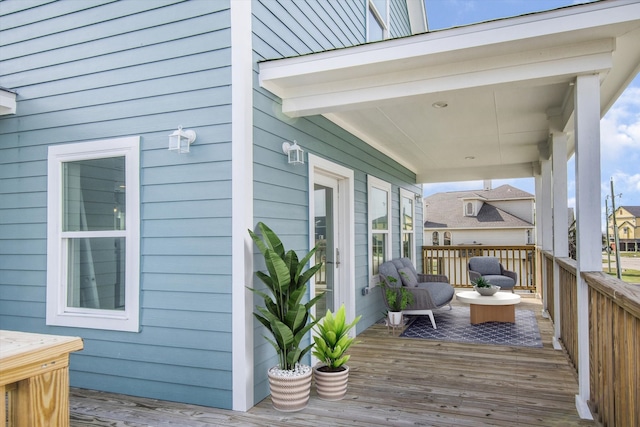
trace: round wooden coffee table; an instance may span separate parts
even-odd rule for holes
[[[492,296],[483,296],[474,291],[464,291],[456,293],[456,296],[459,301],[470,305],[470,318],[471,324],[476,324],[494,321],[497,322],[506,322],[515,323],[515,305],[519,303],[521,299],[519,295],[513,293],[503,292],[498,292]]]

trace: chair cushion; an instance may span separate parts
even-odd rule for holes
[[[398,287],[402,286],[402,280],[394,263],[390,261],[382,263],[379,267],[378,271],[380,275],[384,279],[388,286],[394,287]],[[391,282],[388,277],[392,277],[396,279],[396,282]]]
[[[491,284],[499,286],[503,289],[512,289],[515,285],[515,281],[511,277],[500,275],[484,275],[483,277]]]
[[[488,275],[500,275],[502,271],[501,270],[500,264],[498,259],[494,257],[490,257],[478,256],[479,257],[474,257],[469,260],[469,266],[471,270],[478,272],[483,276]]]
[[[416,287],[418,284],[418,280],[413,270],[407,267],[402,268],[398,269],[403,285],[407,287]]]
[[[436,306],[439,307],[449,303],[453,298],[455,290],[449,283],[439,282],[427,282],[423,283],[419,283],[418,288],[428,289],[431,297]]]

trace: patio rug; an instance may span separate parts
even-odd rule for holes
[[[428,316],[412,316],[414,319],[400,336],[407,338],[416,338],[445,341],[480,344],[489,344],[509,346],[543,347],[534,311],[527,310],[516,310],[516,324],[509,323],[491,322],[475,325],[470,324],[469,307],[454,307],[453,310],[441,309],[434,312],[437,329],[433,329]]]

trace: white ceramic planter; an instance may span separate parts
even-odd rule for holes
[[[308,403],[310,394],[312,375],[312,370],[309,366],[304,374],[283,376],[273,372],[271,368],[268,373],[272,403],[274,408],[283,412],[294,412],[304,409]]]
[[[390,326],[400,326],[402,323],[402,312],[393,312],[389,311],[388,314],[388,318]]]

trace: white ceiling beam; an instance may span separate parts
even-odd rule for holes
[[[569,77],[579,74],[603,72],[612,66],[612,52],[605,52],[579,57],[561,58],[530,64],[525,64],[472,72],[463,72],[430,78],[389,83],[384,83],[384,76],[378,77],[382,82],[357,88],[345,83],[335,82],[333,91],[322,91],[315,95],[283,97],[283,112],[290,117],[297,117],[338,112],[355,109],[369,108],[399,101],[404,98],[433,93],[507,84],[562,76]]]
[[[16,93],[11,91],[0,88],[0,115],[15,114],[17,108],[16,97]]]
[[[498,179],[521,178],[526,178],[534,176],[535,167],[535,163],[520,163],[522,164],[492,165],[476,167],[470,167],[456,168],[450,167],[446,169],[430,169],[425,172],[416,174],[416,182],[427,183],[448,182],[469,181],[483,179]]]

